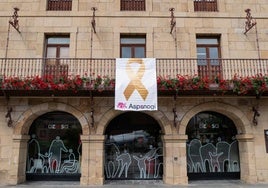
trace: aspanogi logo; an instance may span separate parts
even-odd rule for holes
[[[133,59],[129,59],[126,66],[126,72],[128,76],[130,79],[130,81],[128,85],[124,91],[124,96],[126,97],[127,101],[136,89],[140,95],[143,99],[145,101],[147,97],[149,92],[148,91],[142,82],[142,79],[144,75],[145,71],[145,65],[142,59],[139,59],[135,58]],[[140,64],[140,66],[137,72],[134,72],[132,69],[131,64],[134,64],[132,63],[136,63]]]
[[[117,108],[122,109],[126,109],[127,107],[126,103],[120,102],[117,104]]]

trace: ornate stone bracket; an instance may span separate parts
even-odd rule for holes
[[[176,24],[175,15],[174,17],[174,12],[175,8],[170,8],[169,10],[171,13],[170,28],[170,33],[172,36],[174,30],[174,38],[176,54],[176,58],[178,58],[178,52],[177,39]]]
[[[9,127],[13,127],[13,122],[12,118],[11,113],[13,110],[13,108],[9,106],[9,97],[4,91],[4,95],[6,99],[7,103],[7,112],[5,116],[6,119],[7,117],[7,126]]]
[[[91,9],[93,12],[93,14],[91,22],[92,28],[94,32],[95,34],[96,32],[96,26],[95,15],[95,11],[98,9],[96,7],[92,7]]]
[[[10,27],[11,26],[19,33],[21,33],[19,29],[19,25],[18,14],[19,8],[15,7],[14,10],[14,12],[9,21],[8,28],[7,40],[6,44],[5,57],[6,58],[7,58],[8,50],[9,43]]]
[[[251,9],[246,9],[245,12],[247,13],[246,18],[245,26],[245,30],[244,34],[245,34],[252,28],[257,24],[255,20],[252,18],[251,14],[250,10],[251,12]]]
[[[13,127],[13,121],[11,116],[11,112],[13,111],[12,107],[7,107],[7,113],[5,117],[7,118],[7,126],[9,127]]]
[[[175,17],[174,16],[174,12],[175,8],[170,8],[169,10],[171,13],[171,17],[170,26],[171,28],[170,33],[171,35],[176,25]]]
[[[257,23],[256,20],[253,19],[251,15],[251,8],[250,10],[249,8],[245,10],[246,14],[245,30],[244,34],[246,35],[248,31],[250,31],[255,25],[256,41],[258,54],[259,60],[261,57],[260,52],[259,39],[257,27]],[[260,67],[260,72],[262,72],[261,68]]]
[[[253,107],[252,110],[254,114],[253,116],[253,120],[252,120],[254,125],[257,126],[258,124],[257,116],[258,118],[260,116],[260,112],[258,111],[258,107]]]
[[[173,113],[174,117],[173,122],[174,127],[178,126],[177,125],[177,119],[178,117],[176,108],[177,104],[177,90],[174,96],[174,102]]]
[[[15,7],[14,10],[14,12],[12,16],[9,21],[9,24],[13,26],[15,30],[16,29],[20,34],[19,25],[18,14],[19,8]]]
[[[90,92],[90,103],[91,109],[90,113],[91,121],[91,126],[93,129],[94,125],[94,101],[92,92]]]
[[[95,12],[97,9],[96,7],[92,7],[91,9],[93,12],[91,23],[92,28],[91,31],[91,37],[90,52],[90,57],[92,60],[93,54],[93,31],[96,35],[96,25],[95,16]]]

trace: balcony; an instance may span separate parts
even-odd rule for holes
[[[145,11],[145,0],[121,0],[121,4],[120,2],[121,7],[121,11]]]
[[[194,0],[194,11],[199,12],[197,11],[212,12],[216,12],[218,11],[217,4],[217,0]]]
[[[92,79],[97,79],[98,75],[108,77],[114,80],[115,76],[115,67],[116,59],[91,59],[81,58],[55,59],[33,58],[10,58],[4,59],[3,57],[0,61],[0,74],[2,78],[14,77],[18,77],[22,79],[37,76],[49,75],[56,79],[58,79],[64,75],[66,77],[74,76],[78,75],[88,77]],[[192,77],[197,76],[201,78],[208,78],[212,80],[217,77],[224,80],[231,80],[236,75],[240,77],[253,77],[259,74],[268,76],[268,59],[190,59],[166,59],[162,58],[160,59],[156,59],[156,72],[158,77],[175,78],[179,75]],[[42,95],[46,94],[43,92],[38,92]],[[57,62],[54,66],[51,62]],[[114,95],[113,90],[110,94]],[[106,94],[104,92],[100,95]],[[208,94],[206,92],[202,94]]]
[[[72,9],[72,0],[47,0],[47,10],[50,11],[71,11]]]

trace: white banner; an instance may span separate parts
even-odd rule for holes
[[[115,109],[125,111],[153,111],[157,110],[157,90],[156,67],[156,63],[155,58],[145,58],[141,59],[137,58],[117,58],[116,61],[116,72],[115,95]]]

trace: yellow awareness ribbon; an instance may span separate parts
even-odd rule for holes
[[[139,59],[135,58],[133,59],[129,59],[126,66],[126,72],[131,81],[130,81],[128,85],[124,91],[124,94],[127,100],[128,100],[134,91],[135,91],[136,89],[143,99],[144,100],[146,100],[148,93],[148,91],[143,84],[141,80],[144,75],[145,71],[145,65],[142,59]],[[134,72],[131,66],[132,63],[136,63],[140,64],[140,66],[137,72]]]

